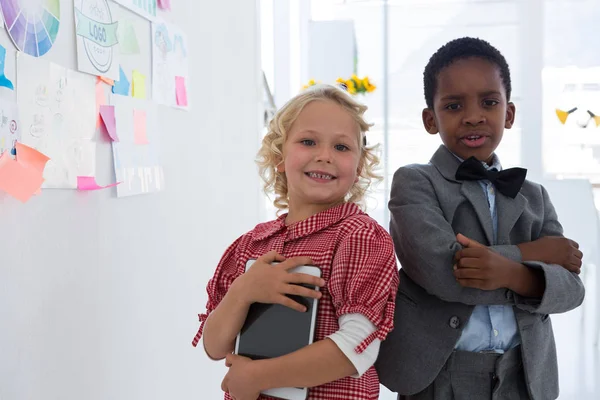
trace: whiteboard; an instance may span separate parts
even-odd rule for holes
[[[117,199],[114,189],[92,192],[48,189],[25,204],[0,193],[0,400],[112,400],[213,399],[222,396],[219,384],[226,370],[222,363],[212,363],[190,343],[198,327],[197,315],[205,304],[205,285],[224,249],[235,238],[258,223],[260,184],[253,161],[260,137],[260,59],[256,5],[254,1],[200,2],[193,0],[171,0],[173,13],[162,17],[179,25],[190,37],[190,70],[195,78],[190,89],[194,94],[193,108],[188,112],[157,105],[158,125],[166,187],[163,192]],[[61,0],[61,21],[68,21],[60,27],[57,43],[43,58],[76,71],[75,35],[72,0]],[[138,39],[141,53],[121,57],[121,62],[128,71],[136,68],[150,78],[150,22],[123,8],[121,12],[141,29]],[[98,136],[96,150],[96,176],[101,186],[114,180],[110,142]],[[14,48],[5,30],[0,30],[0,43],[9,50]],[[205,15],[202,24],[193,17]]]

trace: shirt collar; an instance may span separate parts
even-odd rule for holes
[[[481,162],[487,170],[494,168],[498,171],[502,171],[502,166],[498,157],[494,152],[492,159],[492,162],[490,166],[486,163],[482,161]],[[455,154],[451,152],[461,163],[465,161],[462,158]]]
[[[291,240],[306,236],[326,228],[350,216],[363,213],[356,203],[343,203],[316,214],[304,220],[286,226],[285,221],[287,213],[280,216],[275,220],[259,225],[255,230],[253,237],[256,240],[261,240],[267,238],[284,229],[288,230],[288,239]]]

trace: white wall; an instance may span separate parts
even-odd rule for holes
[[[259,135],[259,68],[258,21],[255,1],[244,0],[217,1],[173,0],[174,11],[170,19],[186,31],[190,40],[193,109],[189,113],[160,107],[161,154],[165,170],[166,190],[159,194],[117,199],[113,192],[80,193],[69,190],[47,190],[24,205],[0,193],[0,400],[214,399],[221,397],[220,383],[225,367],[208,361],[201,350],[190,347],[198,325],[196,314],[204,309],[205,285],[226,245],[257,223],[262,201],[258,191],[259,181],[253,162]],[[72,0],[61,0],[62,24],[58,44],[44,57],[75,70]],[[98,182],[107,182],[113,179],[110,148],[107,143],[98,144]],[[0,44],[13,48],[4,31],[0,31]]]

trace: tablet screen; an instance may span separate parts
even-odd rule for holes
[[[254,359],[261,359],[278,357],[295,351],[308,345],[310,341],[311,325],[314,303],[314,299],[299,296],[289,295],[291,299],[302,304],[307,307],[307,312],[300,312],[278,304],[271,304],[255,303],[251,305],[245,322],[240,334],[238,349],[238,354]],[[316,287],[302,285],[312,289]]]

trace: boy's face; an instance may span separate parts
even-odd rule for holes
[[[434,95],[433,110],[428,108],[423,111],[423,122],[428,133],[433,134],[439,133],[445,146],[456,155],[465,160],[472,156],[481,161],[490,162],[496,149],[502,138],[504,129],[512,127],[515,117],[515,105],[507,101],[506,93],[498,67],[490,62],[480,58],[473,57],[456,61],[447,67],[441,70],[437,78],[437,90]]]

